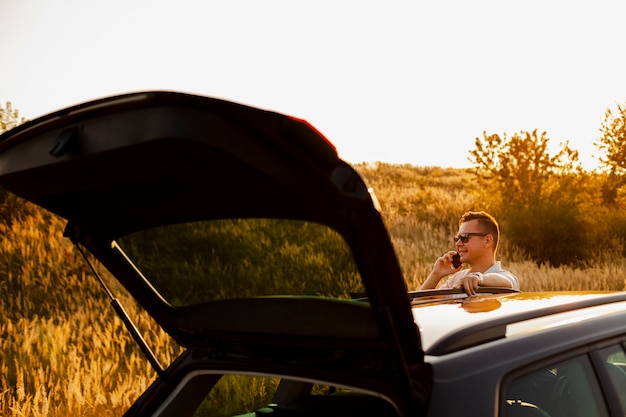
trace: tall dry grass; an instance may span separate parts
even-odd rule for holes
[[[61,237],[64,225],[62,220],[28,206],[29,215],[16,217],[8,224],[0,224],[0,369],[0,416],[108,416],[121,415],[135,400],[154,378],[155,374],[113,311],[94,278],[90,276],[68,240]],[[160,352],[162,363],[170,363],[178,353],[167,336],[117,287],[129,311],[155,351]]]
[[[396,165],[381,163],[356,165],[357,169],[374,189],[381,203],[384,218],[410,290],[417,289],[430,271],[436,258],[454,247],[451,238],[457,230],[459,216],[467,210],[485,210],[478,196],[473,193],[473,175],[468,170],[434,167],[417,167],[409,165]],[[581,290],[626,290],[626,259],[619,253],[606,253],[603,257],[584,269],[565,266],[554,268],[547,265],[537,265],[507,239],[506,230],[502,230],[502,237],[497,256],[504,266],[518,276],[522,291]]]
[[[31,206],[6,198],[0,207],[0,274],[0,415],[7,416],[101,416],[122,414],[156,376],[112,310],[104,294],[67,239],[62,238],[63,221]],[[409,289],[416,289],[430,270],[435,259],[453,246],[450,237],[456,232],[458,216],[465,211],[481,209],[480,201],[469,192],[471,175],[463,170],[412,167],[407,165],[369,164],[356,166],[375,189],[382,206],[384,219],[397,252]],[[523,290],[622,290],[626,288],[626,259],[609,256],[584,269],[540,267],[528,259],[508,242],[504,231],[499,256],[504,265],[518,276]],[[111,284],[162,364],[169,364],[179,352],[160,328],[119,287]]]

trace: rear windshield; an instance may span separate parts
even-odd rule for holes
[[[348,245],[336,231],[320,224],[302,221],[277,219],[226,219],[180,224],[143,231],[118,239],[117,244],[164,299],[174,306],[186,306],[216,300],[276,295],[299,295],[343,298],[347,299],[364,292],[358,272]]]

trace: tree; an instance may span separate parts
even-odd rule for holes
[[[512,136],[483,133],[483,138],[476,138],[476,148],[470,152],[470,160],[474,165],[479,184],[477,192],[487,208],[499,217],[512,241],[524,250],[538,262],[548,262],[555,265],[576,262],[584,259],[591,245],[586,238],[590,229],[581,209],[585,198],[582,168],[578,161],[578,152],[570,148],[567,142],[561,144],[556,154],[551,155],[549,149],[549,139],[545,131],[539,135],[536,129],[532,132],[520,132]],[[575,246],[570,242],[579,242]]]
[[[607,168],[601,188],[605,205],[622,206],[626,205],[626,123],[626,104],[622,105],[618,104],[616,114],[610,108],[606,110],[604,119],[600,127],[601,137],[594,145],[606,155],[600,158],[601,167]]]
[[[606,110],[604,119],[600,127],[601,137],[594,145],[607,155],[600,158],[601,164],[609,169],[611,173],[621,176],[626,175],[626,103],[623,105],[617,104],[617,112],[615,115],[610,108]]]
[[[4,188],[0,188],[0,223],[10,224],[16,216],[20,216],[23,212],[25,207],[23,201],[13,194],[8,192]],[[10,102],[6,102],[6,107],[0,106],[0,134],[13,128],[24,122],[25,119],[19,117],[19,112],[17,109],[13,109]]]
[[[540,136],[535,129],[533,132],[522,132],[514,134],[510,139],[505,133],[502,138],[497,134],[488,135],[484,131],[483,139],[477,138],[475,142],[476,148],[470,152],[469,160],[475,165],[475,173],[481,181],[481,186],[488,186],[499,201],[506,201],[508,205],[530,206],[539,201],[552,198],[558,194],[559,182],[565,181],[570,175],[579,173],[582,169],[578,161],[578,152],[570,148],[568,143],[561,144],[561,149],[554,155],[549,154],[549,139],[544,131]]]
[[[24,117],[20,119],[18,110],[12,108],[11,102],[6,102],[6,106],[4,108],[0,105],[0,133],[7,131],[17,126],[25,121]]]

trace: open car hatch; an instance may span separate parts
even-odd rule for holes
[[[0,186],[68,220],[65,235],[93,254],[176,341],[191,351],[203,352],[207,366],[230,370],[270,373],[273,366],[281,375],[312,376],[379,393],[401,410],[411,409],[420,393],[405,387],[415,387],[424,358],[401,271],[374,196],[357,172],[338,157],[336,150],[317,130],[303,120],[222,100],[172,92],[141,92],[102,99],[58,111],[22,125],[0,136]],[[366,294],[366,299],[351,299],[352,293]],[[168,368],[162,378],[177,372]]]

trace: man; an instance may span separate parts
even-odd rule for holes
[[[479,286],[500,287],[519,289],[519,280],[511,273],[502,269],[500,262],[494,261],[500,235],[498,223],[491,215],[485,212],[466,212],[460,219],[458,235],[453,238],[457,250],[448,252],[436,260],[433,269],[419,290],[435,289],[442,278],[454,273],[440,288],[463,288],[468,295],[475,295]],[[453,256],[459,253],[461,265],[457,267],[453,267]],[[469,265],[468,269],[463,269],[463,264]]]

